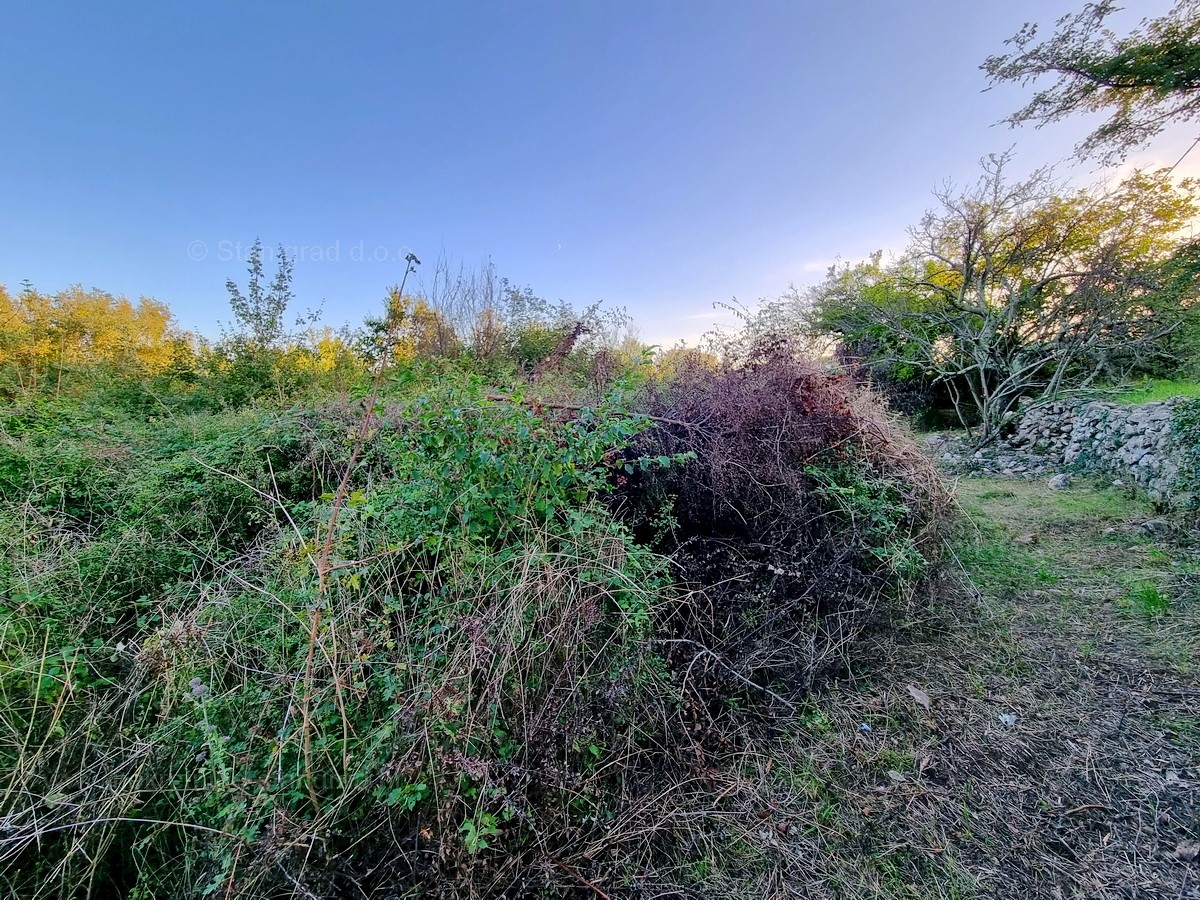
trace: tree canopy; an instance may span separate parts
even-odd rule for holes
[[[1078,155],[1112,163],[1145,144],[1170,124],[1200,119],[1200,0],[1179,0],[1167,15],[1143,21],[1141,26],[1122,38],[1105,26],[1105,20],[1118,8],[1112,0],[1100,0],[1058,20],[1053,36],[1039,42],[1037,23],[1027,23],[1006,43],[1013,51],[988,57],[982,66],[994,83],[1011,82],[1026,85],[1046,77],[1054,83],[1037,91],[1027,104],[1004,121],[1014,126],[1029,122],[1044,125],[1081,112],[1107,112],[1110,117],[1085,138],[1077,148]]]
[[[66,374],[83,372],[94,377],[99,370],[118,368],[133,376],[160,373],[191,352],[193,337],[177,328],[167,306],[145,296],[136,301],[76,285],[54,294],[44,294],[28,286],[13,295],[0,286],[0,390],[39,390],[49,385],[57,390]]]
[[[937,193],[939,205],[910,230],[912,242],[905,256],[885,266],[880,258],[836,269],[808,295],[800,316],[813,334],[833,336],[841,346],[895,377],[924,377],[948,390],[962,425],[978,428],[978,440],[988,442],[1023,399],[1036,399],[1157,364],[1173,350],[1172,338],[1194,314],[1191,306],[1197,296],[1193,245],[1181,237],[1198,208],[1195,183],[1173,184],[1167,171],[1134,173],[1114,188],[1097,187],[1066,191],[1043,169],[1016,183],[1005,177],[1006,156],[987,158],[980,181],[962,191],[948,185]]]

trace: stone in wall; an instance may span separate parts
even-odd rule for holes
[[[1078,465],[1083,468],[1117,477],[1142,487],[1154,501],[1167,501],[1171,498],[1179,472],[1177,451],[1171,425],[1174,408],[1183,398],[1174,398],[1165,401],[1132,406],[1102,401],[1078,402],[1056,401],[1029,409],[1022,415],[1015,432],[1007,441],[1013,448],[1034,451],[1062,465]]]

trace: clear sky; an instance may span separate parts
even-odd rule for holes
[[[298,307],[325,305],[327,321],[356,321],[377,308],[386,286],[399,280],[406,248],[430,262],[441,252],[469,263],[491,257],[502,274],[546,297],[626,306],[653,342],[695,336],[719,318],[713,301],[753,301],[818,277],[834,257],[858,258],[877,248],[898,248],[942,179],[970,180],[980,156],[1016,145],[1019,172],[1065,158],[1088,123],[1014,131],[992,125],[1028,95],[1010,85],[988,92],[978,65],[1029,18],[1050,25],[1083,2],[966,2],[962,0],[791,2],[324,3],[61,3],[27,0],[0,10],[0,205],[0,283],[55,291],[73,283],[166,301],[184,325],[210,333],[228,315],[224,279],[245,277],[236,253],[255,239],[295,248]],[[1112,22],[1121,30],[1167,10],[1170,2],[1144,0]],[[1150,156],[1172,163],[1195,135],[1169,135]]]

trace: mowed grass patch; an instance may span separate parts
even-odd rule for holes
[[[1114,619],[1119,618],[1124,640],[1137,639],[1148,658],[1164,661],[1182,673],[1194,670],[1200,637],[1196,599],[1200,559],[1182,524],[1160,516],[1149,502],[1128,492],[1079,478],[1065,491],[1051,491],[1042,480],[962,479],[953,489],[965,519],[955,549],[967,575],[986,598],[1005,603],[1033,593],[1054,601],[1034,607],[1027,603],[1010,605],[1012,615],[1080,634],[1081,653],[1088,653],[1114,640]],[[1145,534],[1139,525],[1155,522],[1158,534]]]

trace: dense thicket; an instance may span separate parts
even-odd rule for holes
[[[0,441],[0,883],[10,896],[516,896],[687,884],[687,858],[714,808],[713,771],[735,771],[765,718],[786,719],[816,675],[845,660],[862,628],[917,601],[914,589],[936,559],[940,497],[905,438],[851,386],[780,344],[722,360],[679,353],[655,367],[596,311],[576,319],[519,291],[507,307],[458,317],[396,290],[381,321],[354,335],[263,341],[247,333],[208,347],[164,326],[160,343],[172,355],[74,356],[44,340],[37,359],[7,350]],[[27,291],[13,306],[33,327],[62,328]],[[103,315],[126,316],[131,306],[100,296]]]
[[[881,612],[895,612],[887,601],[911,601],[907,593],[924,573],[939,544],[939,488],[927,462],[881,413],[876,399],[855,389],[849,379],[805,358],[785,338],[763,337],[744,353],[714,366],[697,357],[679,366],[671,378],[647,384],[638,404],[655,416],[656,425],[634,440],[636,451],[649,455],[686,453],[695,457],[689,464],[633,473],[625,492],[640,534],[670,557],[682,583],[694,588],[705,600],[683,606],[663,625],[680,640],[670,655],[688,659],[689,669],[725,684],[779,683],[803,689],[829,665],[844,662],[844,650]]]

